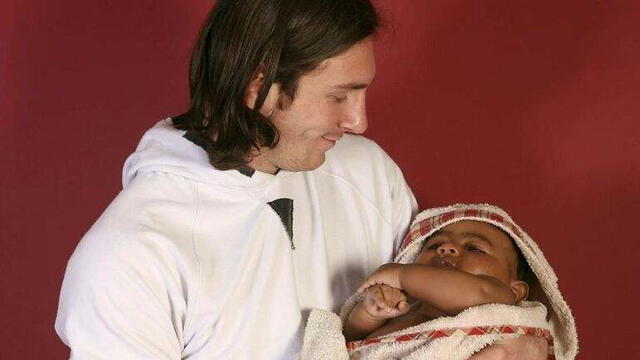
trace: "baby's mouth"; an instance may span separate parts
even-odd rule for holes
[[[446,268],[457,269],[457,262],[452,259],[448,257],[437,257],[436,259],[435,257],[432,265],[436,267],[442,268]]]

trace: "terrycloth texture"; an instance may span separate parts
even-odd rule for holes
[[[426,210],[417,216],[395,259],[398,263],[412,263],[420,252],[425,241],[431,234],[449,224],[464,220],[475,220],[489,223],[506,231],[514,240],[529,264],[536,278],[530,285],[530,301],[519,302],[518,307],[505,305],[491,304],[468,309],[454,317],[440,318],[378,338],[366,340],[370,342],[379,341],[386,344],[367,349],[363,346],[361,355],[355,353],[359,350],[351,344],[353,358],[357,356],[368,359],[399,358],[413,359],[422,358],[447,359],[466,358],[454,356],[468,356],[503,337],[512,337],[521,335],[516,332],[512,335],[501,334],[493,337],[464,336],[440,338],[426,342],[423,335],[421,342],[409,341],[388,341],[397,340],[398,336],[414,334],[419,331],[441,330],[447,332],[452,328],[511,325],[515,325],[549,330],[554,344],[550,358],[561,359],[574,359],[577,353],[577,335],[573,317],[557,286],[557,279],[553,270],[536,244],[504,211],[494,206],[485,204],[457,204],[451,206]],[[344,354],[346,347],[342,346],[340,350],[328,344],[306,343],[307,339],[318,338],[336,338],[329,336],[327,326],[317,325],[313,322],[329,319],[336,314],[312,313],[309,320],[303,348],[304,359],[323,359],[340,358],[334,354]],[[344,320],[358,301],[359,295],[354,293],[345,303],[339,316]],[[342,331],[334,326],[332,331],[338,332]],[[428,353],[438,357],[427,357]],[[443,354],[452,354],[453,358]],[[501,310],[500,314],[492,313]],[[522,315],[527,313],[534,316]]]
[[[535,280],[530,285],[529,300],[538,301],[546,305],[549,310],[548,318],[551,324],[552,335],[554,339],[556,360],[574,359],[578,350],[578,341],[574,318],[558,287],[555,273],[540,249],[530,236],[519,226],[512,219],[505,211],[495,206],[487,204],[456,204],[451,206],[429,209],[422,212],[415,218],[395,260],[400,263],[412,263],[421,250],[425,240],[436,231],[452,223],[464,220],[474,220],[489,223],[500,228],[510,235],[523,254],[535,276]],[[353,304],[345,304],[345,307],[353,306]]]
[[[314,310],[309,317],[301,359],[306,360],[343,359],[365,359],[369,360],[398,359],[426,359],[459,360],[466,359],[485,347],[505,339],[521,336],[540,336],[550,339],[550,330],[546,321],[546,308],[538,302],[523,302],[518,306],[513,306],[498,304],[490,304],[470,308],[453,317],[442,317],[377,338],[351,342],[345,346],[340,319],[337,315],[323,310]]]
[[[302,360],[345,360],[349,359],[349,354],[345,345],[346,341],[342,331],[342,323],[340,317],[334,313],[326,310],[314,309],[311,312],[307,321],[303,343],[303,347],[299,357]]]

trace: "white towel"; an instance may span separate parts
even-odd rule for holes
[[[473,220],[489,223],[502,229],[511,236],[525,258],[535,276],[534,280],[530,282],[529,302],[520,302],[522,311],[516,310],[514,306],[491,304],[468,309],[454,317],[439,318],[419,325],[420,329],[453,328],[452,324],[466,324],[470,326],[487,326],[487,321],[498,315],[494,311],[499,311],[500,318],[504,323],[495,325],[518,325],[514,322],[524,319],[531,322],[522,326],[544,329],[548,329],[553,340],[552,355],[558,360],[575,359],[578,349],[578,341],[574,318],[557,285],[557,277],[538,246],[528,234],[512,220],[504,210],[490,204],[456,204],[451,206],[429,209],[422,212],[415,219],[395,258],[395,262],[404,263],[412,263],[420,252],[425,240],[436,231],[452,223],[464,220]],[[356,304],[358,298],[355,294],[343,304],[339,317],[335,314],[321,310],[313,310],[309,318],[301,358],[305,360],[326,359],[347,359],[348,355],[342,334],[342,324],[338,318],[345,319]],[[435,351],[442,354],[432,359],[448,359],[444,353],[455,353],[450,337],[434,340],[416,347],[414,351],[401,356],[389,354],[395,350],[404,353],[407,344],[398,345],[398,341],[388,343],[397,345],[381,346],[381,355],[386,351],[390,353],[378,358],[424,358],[427,351]],[[481,336],[460,337],[459,352],[467,354],[469,349],[476,348],[480,349],[489,344]],[[390,336],[406,334],[409,329],[405,329],[383,337],[388,340]],[[546,324],[540,324],[538,318],[541,313],[546,313]],[[375,359],[373,351],[367,352],[359,351],[369,359]],[[441,342],[447,350],[436,350]],[[502,333],[501,338],[519,336],[518,334],[507,336]],[[358,357],[355,349],[352,358]],[[530,316],[532,312],[536,314],[535,319]],[[426,349],[433,346],[433,350]],[[509,308],[513,311],[504,310]]]
[[[380,360],[387,359],[427,359],[460,360],[466,359],[487,346],[505,339],[526,335],[533,333],[550,338],[550,331],[546,318],[546,308],[541,303],[524,301],[517,306],[490,304],[472,307],[452,317],[442,317],[414,326],[394,332],[378,338],[350,343],[351,351],[347,349],[342,331],[342,323],[336,314],[323,310],[313,310],[308,319],[301,359],[306,360],[355,359]]]

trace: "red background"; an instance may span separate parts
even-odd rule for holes
[[[379,0],[388,27],[378,41],[378,76],[368,98],[369,136],[378,141],[401,166],[422,207],[459,202],[493,202],[507,209],[538,241],[559,275],[561,288],[576,317],[581,343],[580,359],[632,358],[640,354],[638,303],[640,295],[638,275],[640,194],[640,49],[640,1],[538,1]],[[187,67],[190,47],[212,1],[78,1],[3,0],[0,10],[0,150],[3,156],[0,168],[0,270],[2,359],[63,359],[69,354],[53,331],[59,289],[67,260],[80,238],[120,189],[120,167],[144,131],[161,118],[183,112],[187,103]]]

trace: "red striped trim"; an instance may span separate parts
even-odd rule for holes
[[[540,328],[519,326],[501,325],[503,326],[484,326],[464,328],[458,328],[442,329],[418,332],[396,336],[386,336],[356,341],[347,342],[347,348],[350,352],[369,345],[381,343],[402,342],[418,340],[430,340],[443,337],[466,336],[491,335],[502,334],[520,334],[524,336],[544,337],[548,342],[550,347],[550,354],[553,354],[553,340],[550,331],[545,329]]]
[[[499,214],[487,210],[469,209],[459,209],[443,213],[423,220],[413,225],[404,239],[401,244],[400,251],[404,250],[406,247],[416,239],[425,235],[433,230],[454,219],[467,218],[482,218],[491,220],[500,224],[511,231],[520,238],[522,238],[522,234],[518,228],[512,223]]]

